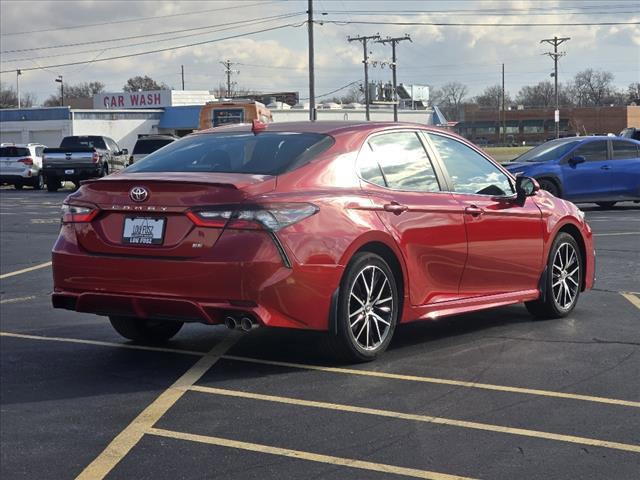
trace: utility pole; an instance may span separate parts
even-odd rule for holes
[[[20,87],[19,78],[21,74],[22,74],[20,69],[16,69],[16,81],[17,101],[17,108],[21,108],[21,102]]]
[[[380,36],[377,33],[376,35],[368,36],[348,37],[348,42],[357,41],[362,42],[363,48],[364,80],[365,85],[364,86],[365,101],[366,115],[366,120],[369,121],[370,119],[370,108],[368,77],[368,60],[367,41],[371,40],[375,41],[380,40]]]
[[[182,89],[184,92],[185,87],[184,74],[184,65],[181,65],[181,73]]]
[[[541,40],[540,43],[547,43],[554,46],[554,51],[543,53],[554,59],[554,72],[553,74],[555,86],[555,104],[556,106],[554,114],[555,128],[556,138],[559,138],[559,106],[558,83],[558,61],[559,57],[566,55],[566,52],[558,52],[558,46],[567,41],[570,40],[570,37],[565,37],[559,38],[555,35],[554,38]]]
[[[308,46],[309,78],[309,111],[310,121],[316,121],[315,88],[314,54],[313,11],[313,0],[308,0],[308,19],[307,23],[308,29]]]
[[[64,106],[64,90],[63,77],[64,76],[60,75],[55,79],[55,82],[60,83],[61,95],[61,105],[59,106]]]
[[[396,47],[397,43],[407,40],[413,42],[408,34],[406,34],[402,37],[388,37],[382,40],[378,40],[377,43],[385,44],[390,43],[392,47],[392,61],[391,65],[392,71],[393,97],[394,122],[398,122],[398,107],[397,84],[397,68]],[[413,97],[412,100],[413,103]]]
[[[506,122],[505,99],[505,77],[504,62],[502,65],[502,103],[501,101],[502,107],[502,124],[503,140],[503,144],[506,144]]]
[[[226,94],[227,98],[232,98],[232,89],[231,74],[237,74],[240,72],[237,70],[232,70],[231,67],[236,64],[230,61],[231,60],[227,60],[223,62],[219,62],[225,67],[225,72],[227,79],[227,90]]]

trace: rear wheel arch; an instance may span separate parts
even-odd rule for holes
[[[385,243],[374,241],[362,245],[354,254],[362,252],[367,252],[376,254],[383,258],[392,270],[398,291],[400,304],[399,307],[400,314],[402,311],[405,289],[404,268],[395,252],[387,245]]]

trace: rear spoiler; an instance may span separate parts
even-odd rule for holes
[[[238,190],[237,186],[231,183],[220,182],[216,182],[194,181],[177,178],[173,179],[169,178],[162,178],[153,179],[145,178],[144,180],[140,180],[140,182],[177,182],[219,187]],[[108,177],[88,179],[81,181],[81,185],[92,184],[98,182],[102,184],[105,182],[135,182],[135,180],[130,178],[122,179],[117,178],[119,172],[116,172]]]

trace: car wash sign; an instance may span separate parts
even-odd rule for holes
[[[119,109],[158,108],[171,106],[172,99],[170,90],[160,90],[158,91],[142,91],[132,92],[102,93],[98,94],[93,97],[94,109]]]

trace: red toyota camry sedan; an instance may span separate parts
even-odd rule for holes
[[[398,324],[522,302],[535,317],[563,317],[573,310],[581,292],[592,287],[594,279],[594,252],[591,230],[578,207],[540,190],[534,179],[513,176],[473,145],[449,132],[414,124],[338,122],[279,123],[267,125],[254,122],[195,133],[168,145],[117,174],[86,182],[64,201],[61,231],[53,249],[54,307],[108,316],[114,328],[127,339],[143,342],[168,340],[187,322],[225,324],[230,328],[281,327],[325,331],[331,352],[351,361],[371,360],[386,349]]]

